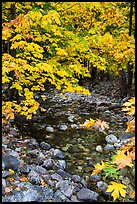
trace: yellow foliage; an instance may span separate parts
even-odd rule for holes
[[[125,197],[126,193],[125,187],[126,188],[128,187],[123,184],[119,183],[117,183],[112,181],[110,186],[109,184],[108,187],[106,191],[107,192],[112,192],[112,194],[111,194],[113,197],[114,201],[119,198],[120,194],[122,197]]]

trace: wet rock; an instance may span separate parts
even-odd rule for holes
[[[21,174],[22,173],[29,173],[31,171],[31,167],[28,165],[26,165],[24,166],[20,169]]]
[[[5,170],[5,171],[2,172],[2,177],[5,178],[9,177],[11,175],[10,172]]]
[[[74,202],[81,202],[79,201],[78,201],[76,196],[74,195],[71,196],[71,201]]]
[[[28,175],[28,177],[29,181],[33,184],[35,184],[39,185],[41,183],[39,175],[36,171],[33,170],[32,169]]]
[[[106,142],[112,144],[116,143],[118,139],[117,138],[117,137],[112,134],[109,135],[105,137]]]
[[[112,195],[111,194],[111,192],[106,192],[107,188],[108,188],[107,185],[103,186],[102,191],[102,193],[106,196]]]
[[[53,133],[54,132],[54,128],[50,126],[47,126],[46,129],[47,132]]]
[[[17,158],[11,155],[3,155],[2,158],[3,164],[4,162],[5,168],[6,170],[11,169],[15,170],[16,171],[18,169],[20,162]]]
[[[90,176],[90,181],[100,181],[101,180],[101,176],[98,174],[94,174],[96,175]]]
[[[38,156],[35,162],[36,163],[39,165],[40,165],[44,162],[45,158],[45,155],[41,152],[39,152]]]
[[[72,177],[72,181],[76,183],[79,183],[81,180],[80,176],[76,175],[73,175]]]
[[[104,148],[104,150],[114,150],[114,146],[110,144],[107,144]]]
[[[28,151],[27,155],[31,157],[37,157],[39,155],[39,151],[37,149],[33,149],[35,150]]]
[[[71,175],[63,170],[61,169],[60,168],[57,172],[63,179],[67,178],[71,178]]]
[[[41,142],[40,145],[41,148],[47,150],[49,150],[51,146],[49,146],[51,145],[45,142]]]
[[[6,180],[2,178],[2,184],[5,189],[6,186]]]
[[[46,159],[43,164],[42,166],[46,168],[47,169],[54,169],[56,165],[54,161],[55,160],[53,160],[49,158],[50,159]]]
[[[22,201],[24,196],[23,192],[19,190],[20,191],[16,191],[12,192],[12,195],[6,196],[2,198],[2,202],[21,202]]]
[[[103,152],[103,148],[99,145],[97,146],[96,147],[96,151],[102,153]]]
[[[85,180],[82,178],[80,183],[84,186],[83,187],[87,188],[87,184]]]
[[[19,134],[17,129],[13,128],[11,128],[10,133],[10,134],[15,136],[15,137],[19,135],[17,134]]]
[[[53,152],[53,157],[56,158],[64,159],[65,156],[64,156],[62,151],[58,149],[55,149]]]
[[[115,143],[114,146],[115,147],[118,149],[119,148],[122,146],[122,143]]]
[[[27,147],[32,150],[33,149],[35,149],[39,147],[39,143],[34,139],[26,139],[25,141],[24,139],[24,143],[28,146]]]
[[[67,197],[70,198],[71,197],[73,193],[74,187],[70,181],[66,180],[67,181],[59,181],[56,186],[57,186],[57,189],[59,187],[61,192]]]
[[[59,126],[59,128],[62,132],[63,131],[67,130],[68,127],[66,127],[68,126],[63,124]]]
[[[82,188],[77,194],[77,196],[78,200],[88,202],[98,201],[99,195],[99,194],[93,191],[91,191],[91,190],[86,188]]]

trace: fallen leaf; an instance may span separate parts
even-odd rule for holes
[[[135,130],[135,119],[132,120],[127,122],[126,125],[127,123],[127,128],[125,132],[134,132]]]
[[[132,158],[130,156],[128,152],[126,156],[125,153],[123,150],[118,150],[117,154],[113,156],[113,163],[116,163],[117,164],[119,168],[124,168],[126,166],[132,167],[133,166],[132,162]]]
[[[126,190],[123,189],[127,187],[123,184],[114,182],[111,182],[112,185],[108,185],[108,187],[106,191],[107,192],[112,192],[112,194],[111,195],[113,196],[114,202],[118,197],[119,199],[120,193],[122,197],[125,197],[126,193]]]
[[[98,128],[98,129],[101,128],[103,130],[110,128],[109,127],[108,123],[104,121],[102,121],[99,119],[98,118],[94,124],[94,126]]]
[[[10,169],[9,170],[10,174],[14,174],[15,173],[14,170]]]
[[[134,199],[135,197],[135,191],[131,191],[130,194],[130,198]]]
[[[101,162],[102,164],[97,163],[97,164],[94,165],[95,169],[95,171],[94,169],[91,175],[92,176],[98,173],[108,165],[106,164],[102,161]]]
[[[27,182],[28,180],[28,178],[26,177],[21,177],[19,180],[22,182]]]
[[[5,192],[6,194],[10,193],[13,189],[12,189],[9,187],[5,187]]]
[[[42,112],[45,112],[47,110],[43,108],[40,108],[41,113]]]
[[[42,100],[45,101],[47,98],[45,95],[41,95]]]

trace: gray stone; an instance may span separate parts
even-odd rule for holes
[[[60,125],[59,129],[62,131],[64,131],[68,128],[67,125],[61,124],[63,125]]]
[[[57,186],[59,187],[61,191],[66,197],[70,198],[72,196],[74,189],[74,187],[70,181],[66,180],[64,181],[59,181]]]
[[[55,173],[51,175],[51,178],[58,181],[64,180],[63,179],[59,174]]]
[[[50,148],[50,144],[49,144],[45,142],[41,142],[40,145],[40,147],[46,150],[49,150]]]
[[[47,184],[52,187],[56,186],[55,185],[55,184],[51,179],[50,175],[42,175],[42,177]]]
[[[74,195],[71,196],[71,201],[74,202],[81,202],[79,201],[78,201],[76,196]]]
[[[77,175],[73,175],[72,178],[73,182],[78,183],[81,181],[81,177]]]
[[[19,154],[15,151],[13,149],[10,153],[9,151],[9,155],[11,155],[17,158],[19,158]]]
[[[96,175],[90,176],[90,181],[100,181],[101,180],[101,176],[98,174],[94,174]]]
[[[67,201],[68,199],[60,190],[56,190],[56,192],[54,194],[54,198],[60,198],[62,202],[63,201]]]
[[[27,155],[33,157],[37,157],[39,155],[39,151],[36,149],[28,151]]]
[[[3,163],[5,164],[5,168],[6,170],[11,169],[15,170],[16,171],[18,169],[20,162],[17,158],[11,155],[3,155],[2,158]]]
[[[99,189],[104,183],[103,182],[103,181],[98,181],[97,184],[96,184]]]
[[[46,129],[47,132],[53,133],[54,132],[54,128],[50,126],[47,126]]]
[[[53,157],[56,158],[64,159],[65,156],[64,156],[62,151],[58,149],[55,149],[53,152]]]
[[[68,121],[73,123],[74,122],[74,118],[76,118],[72,115],[71,114],[68,118]]]
[[[71,124],[71,128],[75,129],[79,129],[79,126],[76,124]]]
[[[122,143],[115,143],[114,146],[115,147],[118,149],[119,148],[122,146]]]
[[[103,151],[102,147],[99,145],[97,146],[96,147],[96,151],[102,153]]]
[[[32,164],[30,168],[35,171],[40,175],[48,173],[47,172],[47,170],[41,166],[33,165]]]
[[[4,179],[2,179],[2,184],[5,188],[6,186],[6,180]]]
[[[48,158],[50,159],[46,159],[43,164],[42,166],[46,168],[47,169],[54,169],[56,165],[54,161],[55,160]]]
[[[33,170],[32,169],[28,175],[28,177],[29,181],[33,184],[35,184],[39,185],[41,183],[39,174],[37,172]]]
[[[83,188],[77,193],[77,196],[78,200],[91,202],[96,201],[98,201],[99,195],[99,194],[95,192],[90,190],[91,189]]]
[[[63,170],[61,169],[60,168],[57,172],[63,179],[67,178],[71,178],[71,175]]]
[[[42,188],[43,200],[40,202],[47,201],[48,201],[52,199],[53,197],[53,190],[48,187],[44,187],[46,188]],[[41,196],[41,195],[40,194],[40,196]]]
[[[2,177],[5,178],[9,177],[11,175],[10,172],[5,170],[5,171],[2,172]]]
[[[116,143],[118,139],[117,138],[117,137],[112,134],[109,134],[111,135],[106,136],[105,140],[107,141],[105,142],[112,144]]]
[[[58,162],[59,168],[65,170],[66,168],[66,161],[64,160],[58,160]]]
[[[24,166],[20,169],[21,174],[22,173],[29,173],[31,169],[32,168],[28,165]]]
[[[114,150],[114,146],[110,144],[107,144],[104,148],[104,150]]]

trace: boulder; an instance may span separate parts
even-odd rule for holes
[[[77,199],[81,201],[89,202],[93,202],[96,201],[94,202],[98,201],[99,195],[99,194],[95,192],[90,190],[91,189],[83,188],[77,193]]]

